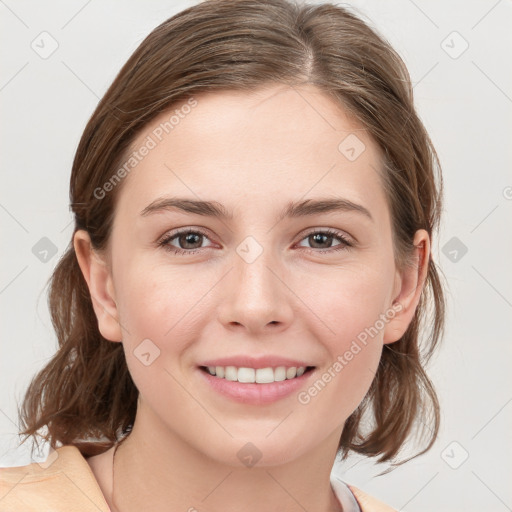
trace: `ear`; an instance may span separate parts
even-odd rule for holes
[[[92,301],[92,303],[98,322],[98,328],[103,337],[111,341],[122,341],[122,336],[121,328],[118,320],[118,312],[115,297],[115,293],[111,273],[103,255],[98,254],[93,248],[88,232],[84,230],[77,230],[73,238],[73,244],[79,265],[88,287]]]
[[[413,257],[414,264],[406,267],[402,272],[397,271],[393,305],[389,308],[395,312],[395,316],[387,315],[391,319],[386,325],[384,331],[383,343],[388,344],[399,340],[405,333],[413,318],[421,296],[428,270],[430,255],[430,239],[426,230],[423,229],[416,231],[413,242],[415,249]]]

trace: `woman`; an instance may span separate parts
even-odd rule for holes
[[[442,182],[434,149],[414,109],[409,78],[402,60],[378,34],[345,9],[332,5],[296,5],[285,0],[207,0],[174,16],[155,29],[129,59],[97,107],[84,132],[74,162],[69,192],[76,225],[70,246],[56,268],[50,286],[50,307],[60,346],[52,361],[31,381],[21,412],[25,436],[42,437],[55,449],[45,463],[2,470],[0,510],[152,510],[264,510],[367,511],[392,509],[357,489],[329,476],[337,453],[353,451],[392,462],[421,417],[430,412],[433,420],[422,454],[433,445],[439,426],[439,402],[423,367],[443,333],[444,295],[430,248],[441,210]],[[429,333],[423,327],[427,306],[434,308]],[[427,334],[425,348],[420,353],[420,336]]]

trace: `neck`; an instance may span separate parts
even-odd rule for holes
[[[303,512],[308,509],[323,512],[341,512],[341,507],[330,486],[330,475],[341,430],[336,430],[329,439],[312,453],[307,453],[291,461],[280,465],[241,467],[225,464],[206,456],[167,429],[160,437],[153,427],[149,431],[149,422],[136,420],[132,431],[115,453],[113,469],[113,492],[110,505],[113,512],[131,512],[145,509],[160,512],[175,510],[194,512],[207,508],[211,512],[227,512],[243,510],[247,512],[273,511],[286,512]]]

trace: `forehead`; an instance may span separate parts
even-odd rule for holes
[[[369,204],[375,212],[386,207],[380,177],[381,157],[378,148],[365,130],[336,102],[311,85],[296,87],[275,85],[248,92],[236,91],[209,92],[195,96],[194,100],[177,104],[148,124],[134,141],[127,156],[138,152],[137,159],[125,178],[118,202],[118,214],[137,215],[155,198],[168,195],[218,201],[237,214],[254,210],[263,214],[275,205],[277,211],[284,203],[319,196],[342,196],[355,202]]]

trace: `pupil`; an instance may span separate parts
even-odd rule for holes
[[[320,233],[313,235],[314,244],[318,243],[322,244],[323,243],[325,243],[325,238],[329,238],[327,237],[329,236],[321,233]],[[322,241],[321,239],[323,239],[323,242]]]
[[[197,239],[202,235],[198,235],[193,233],[189,233],[187,234],[182,236],[182,242],[184,238],[185,244],[185,245],[189,243],[192,244],[197,243]]]

